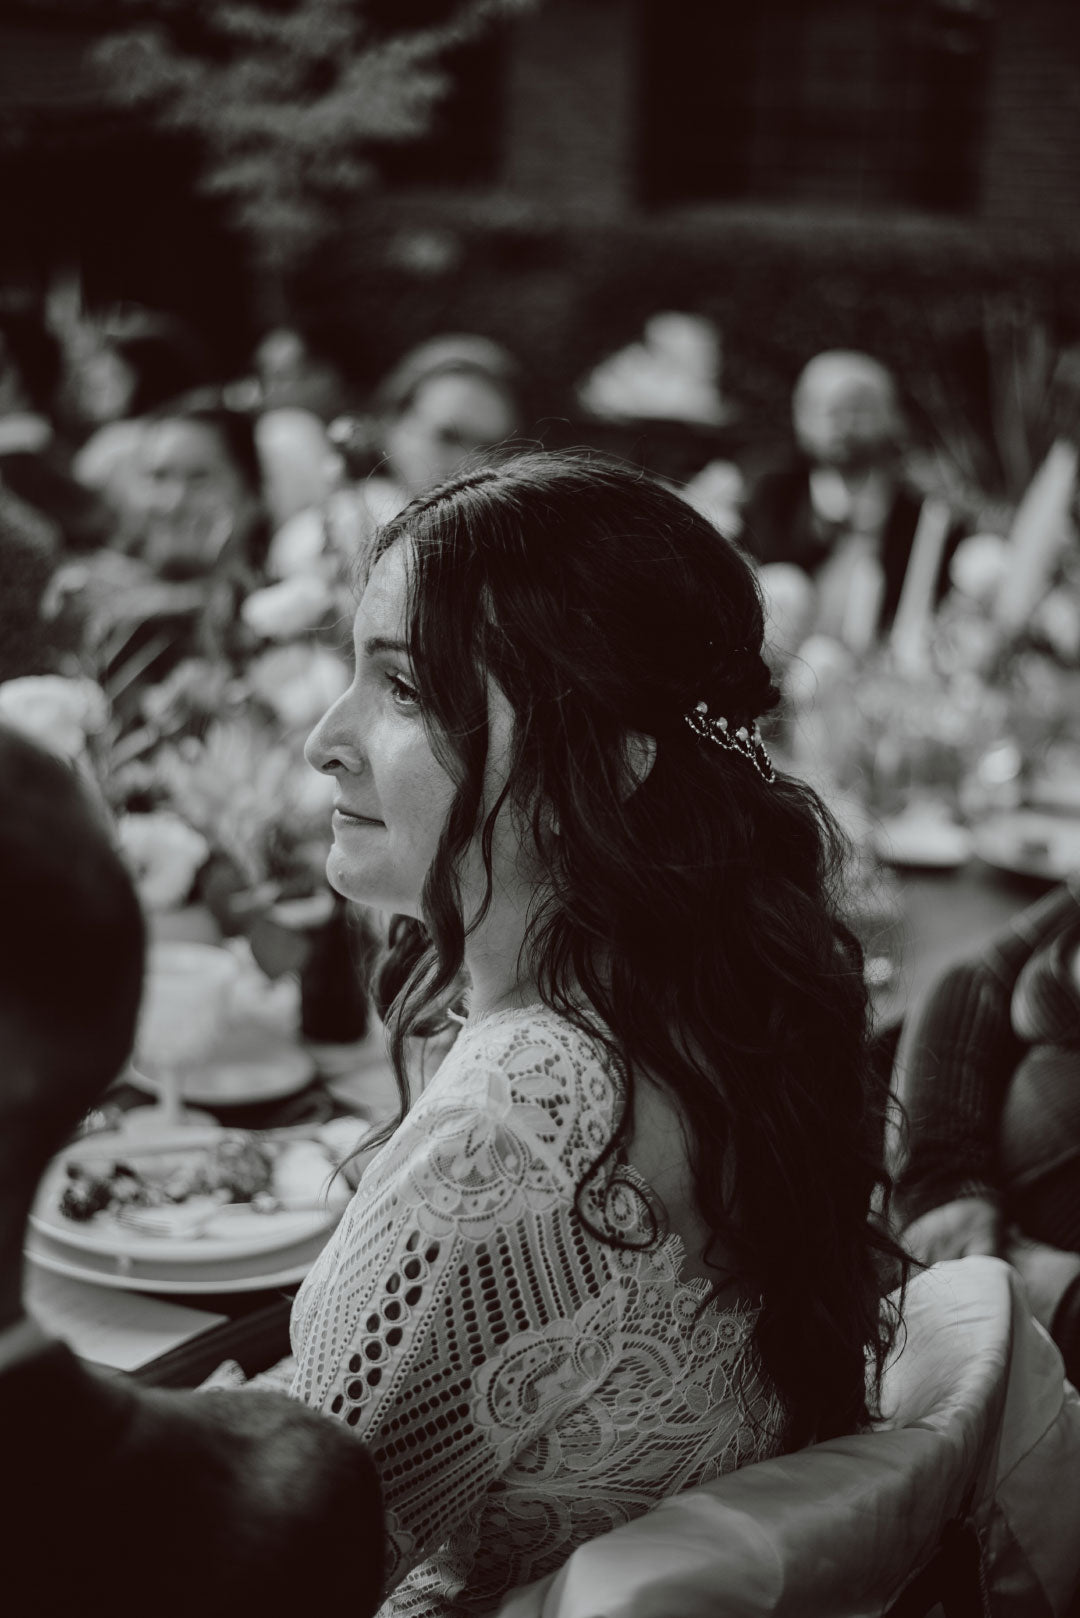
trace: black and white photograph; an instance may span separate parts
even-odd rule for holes
[[[19,1618],[1080,1618],[1080,3],[1053,0],[0,0],[0,1613]]]

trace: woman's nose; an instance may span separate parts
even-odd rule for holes
[[[324,715],[307,738],[304,750],[306,761],[318,771],[333,775],[343,772],[358,774],[362,767],[361,751],[356,738],[350,736],[343,705],[347,697],[347,692]]]

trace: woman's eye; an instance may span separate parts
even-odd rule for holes
[[[420,704],[419,692],[402,677],[396,674],[389,674],[387,677],[393,700],[398,707],[410,709],[417,708]]]

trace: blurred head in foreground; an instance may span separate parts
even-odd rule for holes
[[[855,470],[893,456],[904,440],[905,432],[895,382],[887,368],[871,356],[853,351],[834,350],[816,355],[801,372],[793,394],[793,416],[796,439],[807,457],[820,464]]]
[[[33,1182],[46,1161],[124,1065],[132,1047],[142,983],[145,928],[134,888],[80,779],[70,766],[7,726],[0,726],[0,949],[0,1169],[6,1184]]]

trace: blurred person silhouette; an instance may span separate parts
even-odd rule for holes
[[[328,426],[329,457],[322,461],[321,473],[330,483],[322,504],[290,517],[274,534],[270,550],[270,573],[280,578],[316,570],[340,586],[350,580],[357,560],[382,524],[393,519],[415,495],[462,470],[472,457],[512,439],[525,418],[520,370],[512,355],[495,341],[472,335],[450,335],[429,340],[408,352],[378,386],[367,418],[342,417]]]
[[[469,458],[512,439],[523,427],[520,369],[511,354],[497,342],[475,335],[449,335],[428,340],[406,354],[377,388],[374,403],[384,464],[383,475],[366,479],[365,488],[378,521],[387,520],[420,492],[457,474]]]
[[[252,403],[262,410],[293,409],[309,411],[326,423],[350,407],[352,389],[339,363],[330,356],[330,349],[340,349],[342,341],[325,333],[322,342],[314,335],[288,325],[269,330],[257,344],[254,355],[255,375],[247,385]]]
[[[15,496],[0,480],[0,682],[28,675],[35,675],[51,671],[57,655],[50,627],[44,617],[42,606],[54,569],[60,541],[58,528],[42,513]]]
[[[38,511],[55,526],[59,547],[77,551],[91,548],[103,539],[106,529],[100,503],[71,476],[69,459],[56,434],[53,415],[61,376],[61,349],[36,311],[20,309],[0,309],[0,480],[19,500]]]
[[[142,521],[137,551],[163,578],[186,579],[206,577],[223,562],[254,571],[263,563],[267,538],[261,465],[252,419],[245,413],[225,408],[213,393],[192,395],[162,407],[148,422],[142,452]]]
[[[833,350],[816,355],[801,372],[792,397],[796,451],[784,465],[762,473],[751,490],[745,510],[743,542],[760,564],[793,563],[814,582],[816,603],[812,629],[860,654],[865,653],[896,616],[924,507],[923,497],[906,483],[904,465],[907,429],[894,376],[882,363],[864,352]],[[933,592],[940,595],[948,562],[962,531],[950,524],[935,560]]]
[[[252,421],[245,413],[226,408],[212,390],[172,402],[147,419],[141,445],[138,524],[125,552],[109,547],[58,575],[50,594],[50,611],[67,618],[84,649],[93,648],[104,676],[114,676],[119,665],[137,656],[138,683],[144,686],[164,678],[180,660],[191,655],[238,659],[250,646],[240,615],[241,602],[263,582],[268,534],[262,498],[262,477]]]
[[[18,733],[0,726],[0,881],[5,897],[0,934],[0,1404],[8,1478],[3,1527],[5,1605],[13,1613],[55,1618],[77,1611],[131,1616],[149,1608],[162,1618],[254,1612],[291,1618],[309,1604],[365,1615],[375,1611],[382,1577],[383,1541],[379,1488],[371,1459],[351,1432],[272,1391],[161,1392],[94,1371],[33,1321],[23,1302],[23,1252],[28,1214],[45,1166],[126,1063],[133,1042],[143,976],[144,925],[132,884],[76,772]],[[49,1548],[62,1494],[63,1548]]]
[[[139,463],[148,417],[169,403],[210,382],[212,365],[201,339],[175,317],[140,309],[116,312],[106,317],[100,329],[80,330],[67,390],[72,411],[90,432],[73,461],[73,473],[84,486],[97,492],[107,507],[113,526],[111,537],[121,544],[137,526],[139,502]]]
[[[1070,1380],[1080,1384],[1080,879],[1075,877],[1023,911],[978,951],[942,972],[905,1019],[895,1063],[895,1088],[906,1115],[906,1133],[896,1141],[896,1210],[908,1249],[927,1264],[980,1252],[1002,1256],[1017,1268],[1025,1283],[1032,1311],[1059,1345]]]

